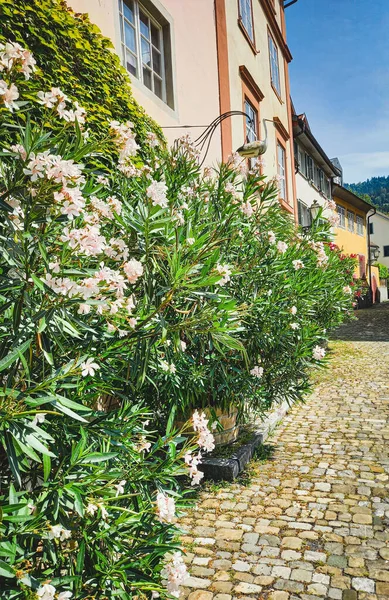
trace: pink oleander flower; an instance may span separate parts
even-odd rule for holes
[[[86,361],[81,364],[82,374],[85,377],[89,375],[94,376],[96,371],[100,369],[101,368],[96,362],[95,363],[93,358],[88,358]]]
[[[263,367],[256,365],[250,370],[250,374],[254,377],[258,378],[262,378],[264,371]]]
[[[141,263],[135,259],[132,259],[123,265],[123,269],[130,283],[133,284],[142,276],[143,272],[143,267]]]
[[[123,480],[114,486],[116,489],[116,496],[118,496],[122,494],[124,494],[124,487],[126,483],[126,480]]]
[[[296,306],[292,306],[290,309],[290,313],[293,315],[296,315],[297,313],[297,308]]]
[[[153,206],[160,206],[165,209],[168,205],[167,192],[168,189],[166,183],[163,181],[153,181],[146,190],[147,197],[151,199]]]
[[[97,513],[98,509],[99,509],[98,506],[92,503],[88,503],[88,504],[85,510],[86,514],[93,516]]]
[[[343,293],[347,294],[351,294],[352,292],[352,290],[350,286],[347,285],[343,287]]]
[[[11,151],[16,153],[20,155],[20,158],[24,161],[25,161],[27,157],[27,153],[23,145],[19,144],[15,144],[10,147]]]
[[[151,148],[152,147],[157,147],[159,146],[159,142],[157,137],[155,133],[151,132],[149,132],[146,134],[146,138]]]
[[[157,495],[156,506],[158,520],[162,523],[172,523],[176,517],[175,512],[175,502],[173,498],[164,494],[160,491]]]
[[[64,591],[66,592],[61,592],[58,596],[58,600],[66,600],[70,599],[73,595],[72,592],[68,591]]]
[[[242,204],[240,208],[243,213],[244,214],[248,217],[251,217],[254,213],[254,209],[252,205],[248,199],[247,202]]]
[[[35,592],[40,600],[54,600],[56,592],[56,588],[50,584],[45,584],[38,588],[39,589]]]
[[[161,575],[167,579],[167,590],[169,594],[177,598],[180,598],[180,587],[184,582],[187,576],[187,568],[183,560],[182,556],[179,552],[175,552],[172,554],[165,554],[166,563]]]
[[[146,437],[143,435],[141,435],[138,442],[136,444],[136,450],[139,452],[149,452],[152,445],[151,442],[148,442]],[[145,421],[145,425],[148,424],[148,420],[146,423]]]
[[[71,531],[64,528],[60,525],[53,525],[55,526],[50,526],[50,528],[48,534],[48,538],[51,539],[60,539],[60,541],[64,541],[70,538],[71,536]]]
[[[19,108],[15,101],[19,98],[19,94],[18,89],[15,84],[11,83],[9,88],[4,80],[0,80],[0,99],[4,104],[12,113],[14,109]]]
[[[286,251],[288,247],[288,246],[285,242],[281,241],[280,240],[277,244],[277,250],[282,254],[284,254]]]
[[[326,353],[325,349],[317,345],[313,348],[312,356],[313,355],[314,360],[321,360],[325,357]]]
[[[36,426],[39,424],[44,422],[46,417],[46,413],[36,413],[31,423],[31,425]]]
[[[276,241],[276,237],[274,232],[272,231],[268,231],[267,234],[269,243],[272,244],[274,244]]]
[[[166,372],[173,374],[176,373],[176,367],[173,363],[169,364],[167,361],[163,360],[160,361],[160,366],[163,371]]]
[[[217,264],[216,269],[219,274],[223,276],[222,277],[218,282],[217,280],[216,285],[224,286],[227,283],[231,280],[231,271],[228,266],[229,265],[225,265]]]
[[[295,270],[303,269],[305,267],[304,263],[300,260],[293,260],[292,263]]]

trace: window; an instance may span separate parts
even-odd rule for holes
[[[246,123],[245,121],[246,129],[246,140],[248,143],[257,140],[257,133],[258,113],[251,103],[245,98],[244,108],[246,115]],[[250,158],[249,161],[250,169],[256,164],[256,158]]]
[[[307,169],[306,176],[307,176],[309,180],[313,181],[314,177],[314,163],[312,158],[308,155],[306,155],[307,165]]]
[[[272,37],[269,32],[268,37],[269,51],[270,63],[271,81],[272,85],[277,93],[280,98],[281,96],[280,76],[279,69],[278,54],[278,50],[276,45]]]
[[[347,210],[347,227],[350,232],[354,233],[355,227],[354,228],[355,218],[355,213],[352,211]]]
[[[298,222],[300,226],[305,227],[310,225],[311,223],[311,217],[310,212],[308,208],[302,201],[298,200]]]
[[[277,145],[277,160],[279,183],[279,194],[281,199],[287,201],[286,175],[286,153],[284,148],[279,142]]]
[[[338,204],[336,206],[338,215],[339,217],[339,227],[344,228],[345,228],[345,212],[346,212],[344,207]]]
[[[249,37],[252,42],[254,42],[253,17],[252,16],[252,5],[251,0],[239,0],[239,14],[240,20]]]
[[[119,0],[119,6],[123,57],[125,66],[130,73],[139,80],[158,97],[165,102],[167,102],[165,67],[163,37],[163,30],[161,25],[143,9],[142,5],[136,0]]]
[[[387,245],[385,246],[383,246],[384,256],[385,257],[389,257],[389,246]]]
[[[329,198],[330,198],[331,194],[331,185],[330,180],[326,177],[324,177],[324,189],[323,191],[326,197]]]
[[[357,230],[357,234],[363,236],[364,234],[364,218],[358,215],[356,217]]]
[[[369,233],[370,235],[374,234],[374,224],[371,222],[369,222]]]

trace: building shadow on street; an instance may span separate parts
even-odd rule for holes
[[[355,320],[345,323],[332,332],[331,339],[336,340],[370,342],[389,342],[389,302],[375,305],[372,308],[356,310],[354,314]]]

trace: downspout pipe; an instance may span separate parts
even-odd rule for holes
[[[367,218],[367,227],[368,255],[368,265],[369,285],[371,296],[371,298],[373,298],[372,287],[372,283],[371,268],[372,264],[370,249],[370,218],[374,216],[375,215],[377,211],[375,207],[371,207],[374,212],[370,214]]]

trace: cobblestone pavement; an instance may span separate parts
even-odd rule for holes
[[[246,482],[209,487],[201,492],[197,509],[182,519],[186,533],[182,541],[187,550],[186,560],[191,573],[182,596],[194,600],[246,600],[257,599],[280,600],[322,600],[326,598],[344,600],[389,600],[389,342],[375,341],[338,341],[331,342],[332,362],[330,368],[317,376],[315,390],[306,403],[293,407],[270,443],[274,445],[274,454],[268,460],[255,463]],[[374,309],[363,314],[363,327],[374,320],[377,314]],[[382,325],[377,323],[368,329],[377,332],[369,339],[379,338]],[[354,324],[349,324],[352,340],[356,329]],[[389,312],[382,308],[389,326]],[[341,335],[347,339],[347,326]]]

